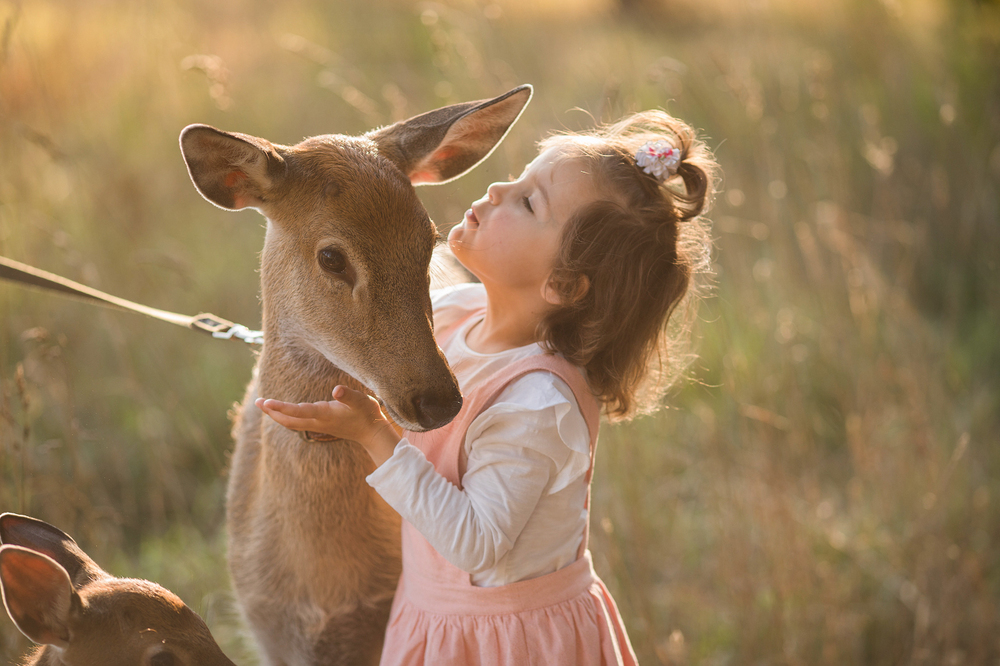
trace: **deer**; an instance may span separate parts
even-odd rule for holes
[[[391,419],[401,428],[422,432],[443,426],[458,414],[463,401],[454,376],[434,340],[428,280],[437,231],[413,186],[445,183],[459,177],[486,159],[504,138],[533,95],[526,84],[492,99],[450,105],[355,136],[336,134],[314,136],[291,146],[203,125],[188,125],[180,135],[181,150],[195,188],[206,200],[225,210],[255,209],[267,219],[259,272],[263,341],[243,402],[233,411],[233,441],[226,500],[229,569],[237,604],[256,642],[263,663],[269,666],[365,665],[378,663],[391,604],[401,569],[400,518],[364,481],[375,465],[357,442],[325,441],[318,434],[293,432],[265,417],[253,403],[258,396],[294,402],[329,400],[333,388],[341,383],[376,396]]]
[[[12,513],[3,513],[0,517],[0,587],[7,612],[19,630],[28,638],[41,646],[25,657],[22,666],[235,666],[217,645],[204,621],[173,593],[150,581],[116,578],[103,570],[64,532],[44,521]]]

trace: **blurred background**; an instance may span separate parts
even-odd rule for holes
[[[520,172],[539,138],[552,130],[585,128],[634,110],[661,107],[698,127],[721,162],[725,179],[714,209],[715,277],[694,332],[699,358],[658,415],[603,429],[594,489],[593,540],[596,567],[615,595],[642,664],[997,664],[1000,652],[1000,4],[983,0],[453,0],[419,3],[396,0],[142,0],[0,0],[0,254],[145,304],[187,314],[208,311],[255,328],[260,322],[256,271],[264,221],[256,212],[227,213],[203,201],[188,179],[176,139],[185,124],[200,122],[289,144],[316,133],[356,133],[449,103],[491,97],[523,82],[535,85],[535,98],[504,144],[484,165],[455,183],[419,190],[432,217],[446,231],[491,182]],[[71,534],[100,564],[117,575],[154,579],[177,593],[205,618],[228,655],[242,665],[257,663],[233,604],[226,573],[223,494],[230,443],[228,413],[250,377],[252,350],[134,315],[0,282],[0,509],[41,517]],[[0,661],[13,662],[29,645],[5,615],[0,618]]]

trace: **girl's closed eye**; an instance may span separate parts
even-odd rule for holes
[[[534,211],[529,198],[530,197],[524,196],[522,198],[522,203],[529,213],[533,213]]]

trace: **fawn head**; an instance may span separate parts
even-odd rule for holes
[[[67,535],[49,524],[29,517],[6,513],[0,517],[0,588],[8,614],[24,635],[43,646],[27,663],[42,666],[235,666],[221,651],[202,619],[171,592],[150,581],[116,578],[105,572]]]
[[[433,338],[428,268],[438,234],[412,185],[447,182],[467,172],[490,154],[522,112],[532,93],[530,86],[522,86],[496,98],[448,106],[358,136],[326,135],[311,137],[294,146],[283,146],[249,135],[224,132],[205,125],[189,125],[180,136],[181,149],[194,185],[207,200],[225,209],[256,208],[268,221],[260,269],[266,355],[276,345],[309,365],[321,357],[378,394],[395,422],[417,432],[449,423],[462,406],[456,381]],[[274,396],[288,401],[301,401],[304,396]]]

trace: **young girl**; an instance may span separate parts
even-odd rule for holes
[[[464,407],[452,423],[435,431],[397,435],[373,398],[338,385],[331,401],[298,405],[260,398],[256,404],[277,422],[291,429],[317,431],[362,443],[378,467],[366,480],[403,516],[403,572],[392,608],[381,664],[421,665],[634,664],[636,659],[613,599],[594,571],[588,549],[589,491],[601,408],[612,419],[623,419],[654,409],[676,364],[667,362],[667,323],[708,257],[708,235],[700,216],[713,194],[715,163],[689,126],[660,111],[648,111],[586,133],[554,135],[540,142],[540,153],[515,181],[493,184],[449,233],[449,246],[460,262],[481,281],[433,293],[436,335],[464,393]]]

